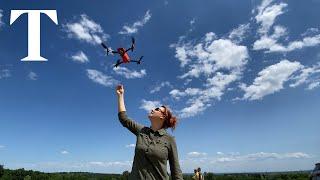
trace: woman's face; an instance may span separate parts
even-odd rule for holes
[[[157,108],[156,108],[150,111],[150,112],[148,116],[150,120],[162,120],[162,122],[163,122],[165,118],[164,119],[165,109],[164,107],[159,107]]]

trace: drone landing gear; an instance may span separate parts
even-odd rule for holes
[[[123,60],[122,62],[120,59],[116,61],[118,62],[113,66],[117,68],[119,65],[123,63]]]

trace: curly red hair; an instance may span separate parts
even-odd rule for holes
[[[175,129],[178,121],[177,117],[173,116],[172,112],[171,111],[167,106],[164,105],[160,107],[163,107],[165,109],[165,113],[164,111],[165,116],[165,120],[163,125],[163,129],[164,127],[165,129],[170,128]]]

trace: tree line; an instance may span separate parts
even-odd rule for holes
[[[50,173],[46,173],[37,171],[21,169],[12,170],[8,169],[5,169],[3,165],[0,165],[0,180],[127,180],[129,176],[130,172],[125,171],[121,174],[105,174],[99,173],[77,172],[72,172]],[[252,173],[220,174],[208,173],[204,172],[205,180],[309,180],[310,176],[310,171],[300,171],[298,172],[293,172],[271,173]],[[192,180],[192,174],[184,174],[184,180]]]

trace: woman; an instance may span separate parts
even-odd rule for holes
[[[134,159],[132,169],[129,178],[130,179],[156,180],[169,179],[169,176],[167,170],[167,161],[169,160],[171,175],[172,179],[175,180],[183,179],[183,178],[179,163],[175,139],[166,132],[166,128],[175,128],[177,120],[171,113],[169,109],[165,106],[163,106],[156,108],[149,113],[148,117],[151,123],[151,127],[145,127],[128,118],[126,114],[126,110],[124,100],[124,89],[122,85],[119,85],[116,90],[118,98],[118,116],[120,121],[122,125],[128,129],[134,134],[136,135],[136,143]]]

